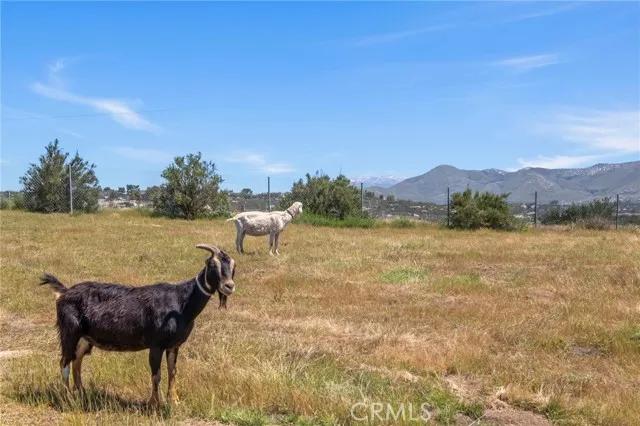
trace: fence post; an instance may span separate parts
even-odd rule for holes
[[[71,165],[70,163],[68,167],[69,179],[69,191],[70,213],[72,216],[73,212],[73,197],[72,180],[71,169]]]
[[[447,227],[450,227],[450,189],[451,188],[447,187]]]
[[[364,211],[364,197],[363,186],[363,182],[361,182],[360,185],[361,204],[361,213],[365,212]]]
[[[537,198],[537,191],[535,191],[534,194],[534,228],[538,227],[537,226],[537,204],[538,206]]]
[[[615,227],[616,231],[618,229],[619,211],[619,194],[616,194],[616,210],[615,223]]]
[[[268,188],[268,211],[271,212],[271,205],[270,188],[270,177],[267,178]]]

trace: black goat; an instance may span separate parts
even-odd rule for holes
[[[177,401],[174,383],[176,364],[179,347],[187,340],[194,325],[194,320],[205,307],[213,293],[218,292],[221,306],[226,308],[226,298],[234,292],[235,286],[233,279],[235,271],[235,261],[216,247],[203,244],[195,246],[208,251],[212,254],[205,262],[205,267],[195,278],[178,284],[162,283],[138,287],[92,282],[83,282],[67,288],[54,276],[45,273],[41,284],[49,284],[57,296],[57,325],[59,332],[62,356],[60,364],[65,387],[69,388],[69,364],[72,363],[74,387],[82,392],[81,365],[83,357],[91,352],[93,346],[106,350],[121,351],[134,351],[149,349],[149,361],[152,377],[152,391],[149,404],[159,405],[158,388],[161,376],[160,369],[163,353],[166,352],[168,372],[168,399],[173,402]]]

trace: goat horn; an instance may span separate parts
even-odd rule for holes
[[[220,249],[215,246],[213,246],[206,244],[197,244],[196,247],[210,252],[213,256],[220,254]]]

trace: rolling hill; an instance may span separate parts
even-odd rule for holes
[[[452,193],[469,189],[480,191],[488,191],[496,193],[510,193],[509,202],[531,202],[537,190],[539,202],[544,203],[556,200],[562,203],[577,202],[606,197],[614,197],[617,193],[624,200],[640,200],[640,161],[624,163],[600,164],[585,168],[563,169],[527,168],[511,172],[496,169],[474,170],[464,170],[448,165],[441,165],[421,175],[409,178],[388,187],[370,186],[368,188],[378,194],[392,195],[400,199],[434,202],[440,204],[446,203],[446,192],[448,186]]]

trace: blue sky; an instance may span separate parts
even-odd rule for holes
[[[569,167],[640,159],[640,3],[517,2],[461,3],[2,3],[2,139],[0,157],[2,189],[15,189],[29,163],[36,161],[46,143],[58,137],[63,148],[95,163],[102,186],[149,185],[161,183],[160,172],[177,155],[199,151],[220,168],[227,188],[265,190],[266,176],[271,176],[273,190],[287,190],[296,178],[317,170],[350,176],[414,176],[442,163],[470,169],[494,168],[515,169],[528,166]]]

